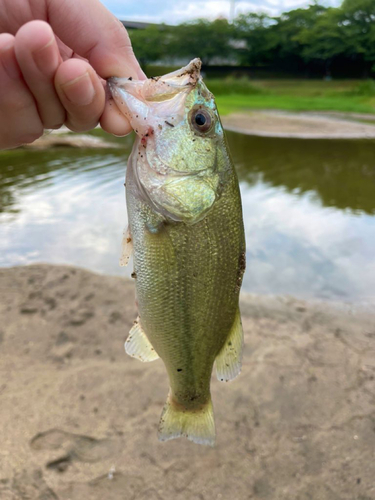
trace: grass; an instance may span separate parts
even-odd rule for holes
[[[286,96],[270,95],[254,96],[232,95],[224,96],[220,95],[216,99],[219,110],[222,115],[237,111],[257,109],[273,109],[291,111],[328,111],[360,113],[375,113],[375,100],[371,100],[355,97],[349,99],[345,98],[325,97],[313,98],[297,96]]]
[[[311,80],[250,80],[245,78],[237,79],[229,78],[221,80],[207,80],[207,85],[216,97],[220,113],[224,115],[236,111],[256,109],[275,109],[291,111],[327,111],[365,113],[375,113],[375,82],[371,80],[364,81],[354,80],[339,80],[335,81]]]
[[[375,113],[375,80],[336,80],[326,81],[322,79],[276,79],[258,80],[245,77],[236,78],[231,76],[223,79],[205,77],[205,82],[216,98],[220,112],[223,115],[238,111],[257,109],[273,109],[291,111],[331,111],[347,113]],[[146,72],[149,76],[153,76],[165,74],[178,68],[174,66],[148,66]]]

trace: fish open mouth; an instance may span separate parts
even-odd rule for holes
[[[143,80],[113,78],[108,81],[109,88],[118,108],[128,119],[138,137],[134,144],[132,153],[128,161],[128,172],[133,172],[139,195],[157,213],[169,220],[191,224],[200,221],[213,205],[217,197],[219,177],[215,171],[217,159],[215,143],[211,142],[217,135],[217,123],[220,126],[212,94],[207,90],[200,76],[201,64],[200,59],[194,59],[187,66],[166,75]],[[208,123],[208,129],[203,127]]]
[[[153,101],[157,100],[157,95],[166,95],[171,94],[171,98],[176,93],[186,89],[190,89],[195,87],[200,78],[201,63],[201,59],[197,58],[191,61],[188,65],[182,68],[163,76],[150,78],[145,80],[135,80],[131,78],[121,78],[113,77],[108,79],[107,82],[111,93],[115,98],[116,89],[121,88],[138,98],[142,95],[145,100]]]
[[[172,115],[175,115],[175,125],[178,121],[178,117],[183,118],[184,104],[187,96],[200,80],[201,60],[197,58],[191,61],[187,66],[163,76],[142,80],[134,80],[130,78],[121,78],[113,77],[107,80],[109,90],[118,108],[129,120],[133,127],[139,135],[143,135],[145,122],[152,116],[163,120]]]

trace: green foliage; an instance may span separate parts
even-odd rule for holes
[[[372,97],[375,96],[375,80],[371,79],[369,79],[359,83],[356,87],[351,93],[351,95],[355,95]]]
[[[278,40],[278,44],[275,56],[279,57],[283,60],[294,59],[302,59],[303,42],[300,39],[300,33],[313,29],[320,17],[324,15],[326,11],[326,8],[318,4],[314,4],[305,9],[297,9],[281,14],[280,18],[275,18],[276,24],[272,29],[274,33],[273,36]]]
[[[370,67],[375,68],[375,0],[344,0],[342,6],[342,10],[345,26],[345,32],[348,42],[349,52],[352,56],[362,58],[370,63]]]
[[[245,77],[240,78],[228,77],[224,79],[205,79],[205,82],[208,88],[215,96],[220,95],[228,95],[239,94],[244,96],[251,95],[256,95],[266,93],[264,89],[251,83],[249,79]]]
[[[226,19],[217,19],[211,22],[205,19],[200,19],[177,26],[163,26],[150,25],[146,30],[137,30],[130,33],[136,55],[144,66],[156,61],[170,64],[200,57],[204,65],[235,63],[261,68],[267,67],[277,71],[326,75],[340,71],[350,75],[353,71],[368,77],[375,71],[375,0],[344,0],[342,7],[330,8],[314,3],[307,8],[300,8],[283,13],[277,17],[271,17],[263,13],[252,13],[241,15],[230,25]]]
[[[361,96],[324,96],[310,97],[295,95],[280,95],[271,93],[267,94],[250,95],[246,96],[242,95],[221,95],[217,96],[216,100],[220,114],[224,115],[239,111],[257,109],[261,110],[268,109],[275,109],[289,111],[329,111],[361,113],[370,113],[375,111],[374,107],[375,103],[371,104]]]
[[[141,64],[144,65],[160,60],[166,57],[169,51],[170,35],[169,29],[166,25],[161,27],[150,25],[146,30],[131,30],[130,35],[134,51]]]
[[[231,38],[233,38],[233,28],[226,19],[217,19],[212,22],[205,19],[199,19],[195,21],[181,24],[173,30],[173,38],[170,45],[170,55],[177,57],[183,57],[190,59],[197,57],[201,58],[203,64],[209,64],[216,58],[226,58],[231,56],[233,52],[230,43]]]
[[[239,46],[238,49],[239,58],[241,63],[255,65],[269,63],[272,58],[272,52],[278,44],[278,40],[273,26],[275,22],[272,18],[264,14],[250,13],[246,15],[241,15],[234,21],[234,34],[237,40],[245,42],[243,47]]]
[[[176,70],[180,68],[180,65],[145,65],[143,68],[148,78],[155,77],[156,77],[167,74]]]
[[[315,21],[313,25],[302,29],[295,37],[301,45],[301,53],[306,61],[315,60],[330,61],[333,57],[344,54],[348,48],[348,41],[345,35],[345,27],[343,24],[343,17],[342,12],[338,9],[329,8],[325,11],[324,15],[320,15]]]
[[[234,52],[230,42],[234,37],[233,28],[226,19],[218,19],[212,22],[204,19],[199,19],[194,21],[182,24],[178,26],[159,26],[151,25],[143,30],[132,30],[130,34],[135,54],[140,61],[144,65],[157,61],[168,61],[182,58],[189,60],[199,56],[204,64],[209,64],[216,58],[224,59],[233,56]]]

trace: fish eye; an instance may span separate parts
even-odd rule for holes
[[[201,126],[205,125],[207,120],[204,114],[202,113],[197,113],[195,116],[195,121],[197,125],[201,127]]]
[[[207,132],[211,128],[213,121],[211,114],[207,109],[203,108],[197,108],[193,113],[191,117],[192,124],[195,129],[199,132],[203,132],[203,133]]]

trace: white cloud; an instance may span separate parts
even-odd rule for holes
[[[289,294],[302,297],[329,298],[375,302],[375,265],[373,257],[373,235],[375,231],[375,218],[362,213],[355,216],[342,210],[322,206],[316,194],[311,192],[300,195],[291,193],[282,187],[274,187],[262,181],[260,176],[254,186],[241,182],[247,248],[248,270],[245,275],[244,290],[259,293]],[[102,157],[93,155],[74,160],[75,169],[71,170],[71,157],[58,159],[66,166],[48,174],[49,178],[28,189],[15,191],[15,214],[0,213],[0,267],[35,262],[68,263],[111,274],[130,275],[131,266],[125,269],[118,266],[123,227],[127,224],[123,182],[125,158],[108,155]]]
[[[188,20],[199,18],[204,18],[213,19],[219,17],[229,17],[231,0],[194,0],[190,1],[180,0],[166,0],[161,3],[154,0],[146,0],[140,3],[134,2],[127,0],[102,0],[102,3],[117,16],[125,20],[134,20],[148,22],[164,22],[170,24],[176,24]],[[276,15],[283,11],[303,7],[307,7],[312,2],[308,0],[236,0],[235,5],[235,9],[237,15],[242,13],[263,11],[272,15]],[[321,3],[327,5],[339,5],[341,0],[326,0]]]
[[[339,298],[351,301],[355,296],[364,302],[374,303],[375,265],[371,260],[372,240],[365,235],[369,233],[369,226],[375,226],[375,221],[369,216],[351,217],[344,211],[333,208],[323,208],[313,192],[296,196],[279,188],[271,187],[260,181],[254,186],[241,185],[247,247],[248,270],[244,279],[244,289],[259,293],[267,293],[271,290],[276,294],[288,293],[301,297]]]

